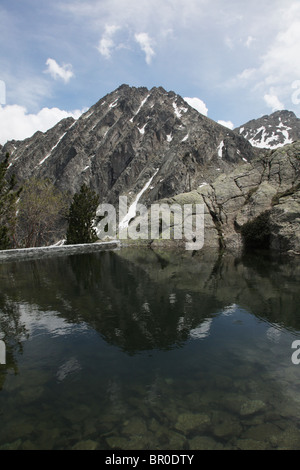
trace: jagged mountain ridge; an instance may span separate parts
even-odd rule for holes
[[[245,124],[235,129],[236,132],[246,138],[254,147],[270,149],[276,149],[288,144],[290,144],[300,139],[300,120],[293,112],[286,110],[276,111],[270,115],[266,115],[260,118],[251,120]]]
[[[70,118],[64,119],[46,133],[38,132],[23,141],[9,141],[0,150],[0,160],[4,158],[6,151],[12,155],[9,171],[15,173],[18,180],[22,182],[32,176],[49,178],[60,188],[74,194],[84,182],[97,191],[103,202],[117,203],[119,195],[128,195],[131,200],[152,180],[143,194],[143,202],[148,203],[183,192],[193,190],[203,183],[212,181],[221,173],[229,173],[239,162],[251,161],[258,153],[244,137],[218,124],[190,107],[181,97],[172,91],[168,92],[160,87],[149,90],[145,87],[137,88],[124,85],[102,98],[77,120]]]

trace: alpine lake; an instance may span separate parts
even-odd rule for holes
[[[300,257],[283,257],[277,254],[261,253],[238,256],[202,251],[197,252],[129,247],[116,251],[58,256],[0,263],[0,339],[6,346],[6,364],[0,365],[0,450],[96,449],[103,450],[261,450],[300,449],[300,348],[295,341],[300,341]]]

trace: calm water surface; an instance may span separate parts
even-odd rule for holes
[[[0,264],[0,337],[6,344],[6,365],[0,365],[0,449],[149,449],[153,450],[244,449],[300,449],[300,366],[292,363],[292,343],[300,338],[300,274],[299,259],[287,260],[262,254],[237,259],[228,255],[219,258],[216,254],[144,250],[132,248],[114,252],[77,255]]]

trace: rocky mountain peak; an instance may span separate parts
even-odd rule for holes
[[[268,115],[262,116],[261,118],[252,120],[234,130],[247,139],[255,147],[261,148],[276,149],[300,139],[300,120],[292,111],[284,110],[280,110]]]
[[[0,151],[0,161],[8,150],[11,155],[11,170],[21,182],[32,176],[49,178],[60,188],[73,194],[84,183],[97,191],[102,201],[115,203],[120,195],[128,195],[129,199],[134,199],[151,179],[151,184],[143,194],[144,201],[149,202],[181,192],[192,190],[205,182],[213,181],[218,174],[230,171],[240,162],[249,161],[256,155],[255,149],[240,135],[218,124],[200,113],[186,103],[182,97],[172,91],[167,92],[163,87],[154,87],[150,90],[144,87],[137,88],[123,84],[119,88],[103,97],[77,120],[72,118],[64,119],[46,133],[39,132],[30,138],[23,141],[9,141]]]

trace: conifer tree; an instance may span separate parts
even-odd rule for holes
[[[99,204],[99,196],[84,184],[81,187],[79,192],[74,195],[70,208],[68,218],[68,226],[66,238],[66,244],[68,245],[72,244],[93,243],[98,239],[93,223],[96,216],[96,211]]]

